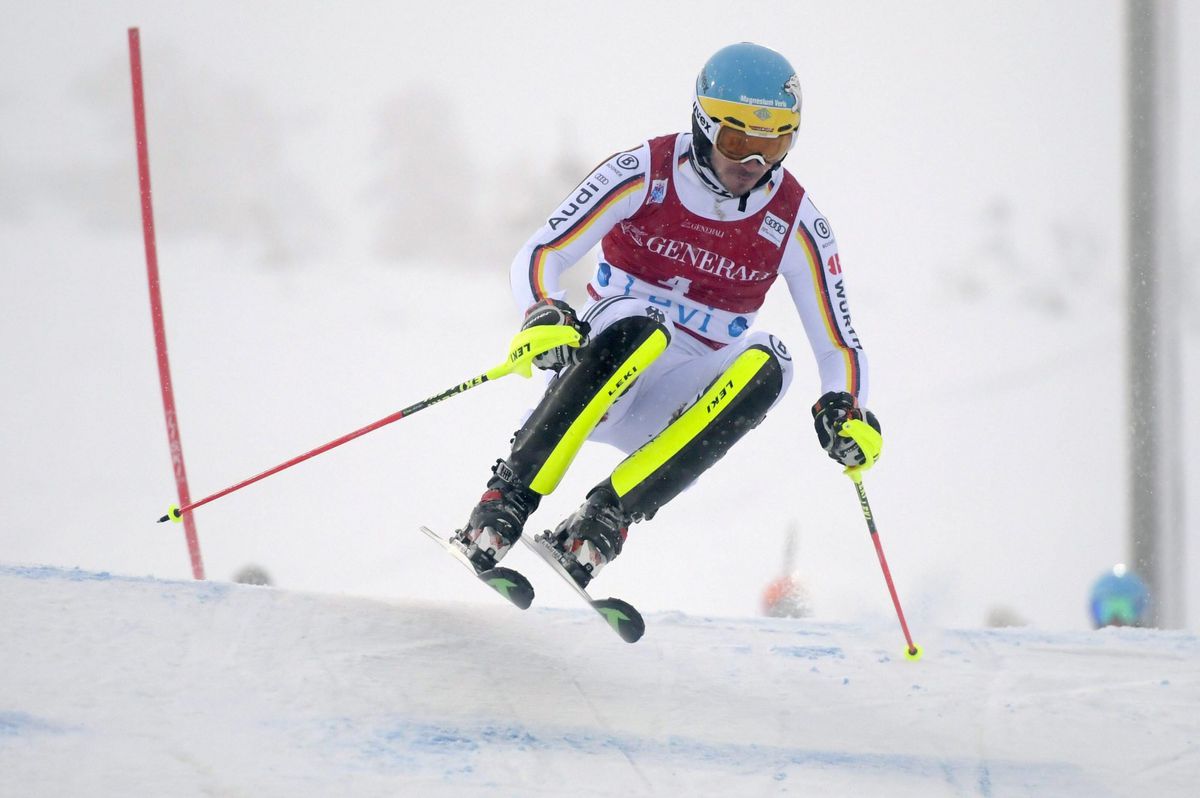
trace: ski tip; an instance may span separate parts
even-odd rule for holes
[[[528,579],[518,572],[507,568],[498,567],[478,573],[478,578],[505,598],[515,606],[522,610],[528,609],[531,605],[535,596],[534,589]]]
[[[622,629],[618,630],[618,634],[625,643],[635,643],[639,641],[644,634],[645,630],[644,623],[637,626],[628,626]]]
[[[623,600],[611,598],[593,600],[592,605],[604,618],[623,641],[630,643],[635,643],[641,639],[645,631],[645,622],[638,610]]]

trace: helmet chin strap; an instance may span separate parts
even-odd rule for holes
[[[728,198],[733,196],[721,183],[713,170],[711,160],[712,143],[707,138],[701,130],[694,117],[691,146],[691,160],[696,172],[707,189],[716,195]]]

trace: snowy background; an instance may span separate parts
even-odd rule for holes
[[[0,464],[0,560],[180,579],[190,574],[181,528],[153,523],[175,498],[157,383],[141,240],[125,28],[141,27],[163,293],[182,438],[194,498],[201,497],[481,372],[499,360],[518,319],[507,289],[508,261],[543,213],[595,162],[644,138],[687,126],[692,80],[707,55],[731,41],[753,39],[783,51],[797,67],[806,92],[802,140],[788,162],[838,233],[858,330],[873,361],[873,406],[886,428],[887,454],[866,482],[913,630],[980,626],[1000,606],[1040,629],[1085,630],[1087,588],[1102,571],[1126,557],[1122,6],[1114,2],[781,3],[732,9],[728,3],[442,3],[435,9],[392,3],[217,3],[5,3],[0,38]],[[415,529],[420,522],[447,529],[463,520],[537,386],[512,378],[459,397],[199,510],[196,516],[207,573],[219,581],[257,562],[284,588],[393,600],[488,602]],[[816,377],[802,368],[785,403],[695,488],[634,534],[603,588],[648,610],[752,617],[765,584],[778,574],[788,525],[799,529],[798,561],[820,622],[887,623],[892,613],[851,487],[817,447],[809,418]],[[1200,393],[1197,227],[1184,225],[1183,407]],[[590,448],[533,523],[555,524],[619,458],[614,449]],[[1179,45],[1180,143],[1200,139],[1200,55]],[[1200,219],[1200,158],[1181,145],[1180,218]],[[1199,471],[1186,466],[1188,573],[1200,573]],[[781,290],[761,322],[803,352],[803,333]],[[1180,41],[1200,31],[1200,4],[1179,4]],[[1186,454],[1200,447],[1195,418],[1173,419]],[[1189,629],[1200,619],[1200,589],[1187,595]],[[570,596],[548,593],[543,604],[570,606]]]

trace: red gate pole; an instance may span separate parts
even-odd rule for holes
[[[161,390],[169,444],[180,506],[188,506],[190,497],[176,414],[165,334],[154,230],[144,105],[139,32],[137,27],[128,29],[128,36],[132,82],[135,130],[143,229],[152,318]],[[198,539],[192,514],[187,513],[183,519],[188,550],[194,578],[199,580],[205,579]]]

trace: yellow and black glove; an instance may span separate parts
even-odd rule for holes
[[[827,392],[815,403],[812,409],[814,424],[820,443],[830,458],[847,467],[871,466],[881,453],[882,447],[881,427],[876,417],[871,411],[860,408],[852,395],[845,392]]]
[[[537,368],[557,372],[578,359],[579,351],[587,342],[587,337],[590,327],[586,322],[581,321],[568,303],[559,299],[545,298],[532,305],[526,312],[521,330],[544,325],[559,325],[571,327],[580,333],[581,341],[578,346],[562,345],[554,347],[536,356],[532,362]]]

